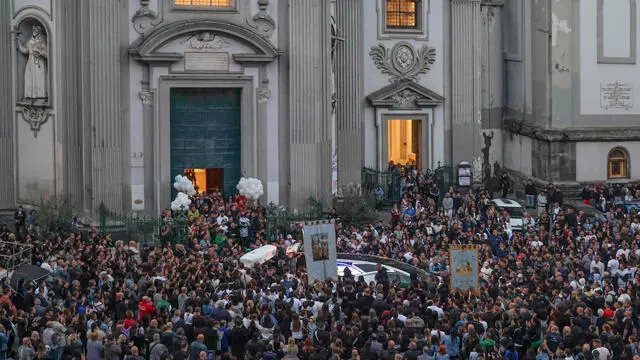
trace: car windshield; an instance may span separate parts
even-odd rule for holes
[[[522,208],[520,207],[506,207],[502,209],[507,212],[510,216],[512,218],[520,218],[524,216],[524,212]]]
[[[377,271],[376,265],[374,264],[360,263],[358,263],[354,265],[361,269],[365,272],[370,272]]]

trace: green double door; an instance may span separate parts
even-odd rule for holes
[[[171,173],[172,178],[179,174],[183,175],[186,169],[204,169],[207,174],[208,189],[212,187],[212,182],[217,182],[216,187],[220,187],[226,196],[235,194],[235,188],[241,176],[241,90],[232,88],[173,88],[170,95]],[[203,184],[199,184],[199,191],[205,190]],[[172,199],[177,191],[172,188]]]

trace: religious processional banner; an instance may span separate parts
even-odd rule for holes
[[[335,225],[333,221],[325,220],[327,221],[305,222],[303,226],[304,249],[309,283],[313,284],[316,280],[323,281],[329,278],[336,280],[337,278]]]
[[[479,249],[474,246],[466,246],[462,247],[452,247],[450,250],[450,270],[451,274],[450,289],[451,292],[458,292],[466,294],[470,292],[478,294],[480,289],[478,260],[479,256]]]

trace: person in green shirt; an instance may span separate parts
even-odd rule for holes
[[[228,238],[226,234],[225,234],[223,230],[219,230],[217,236],[216,234],[215,243],[217,246],[217,251],[219,256],[226,252],[228,245]]]
[[[194,219],[194,221],[198,220],[200,218],[200,214],[198,210],[195,205],[196,204],[192,204],[189,211],[188,210],[187,216]]]
[[[166,294],[164,294],[160,300],[158,302],[156,306],[158,313],[167,313],[167,314],[171,312],[171,306],[169,302]]]

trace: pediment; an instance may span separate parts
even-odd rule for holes
[[[258,63],[269,63],[279,56],[280,52],[271,42],[245,27],[227,22],[200,19],[200,20],[179,21],[161,26],[155,29],[148,34],[143,35],[130,46],[129,53],[137,60],[149,62],[174,62],[183,58],[183,53],[167,50],[165,45],[184,37],[191,48],[197,50],[219,47],[230,41],[237,41],[248,48],[247,53],[237,53],[233,55],[235,61],[241,63],[253,62]]]
[[[412,81],[403,81],[394,83],[380,89],[370,94],[367,98],[371,104],[375,107],[402,108],[418,108],[438,106],[444,102],[445,98],[437,93],[422,86]]]

